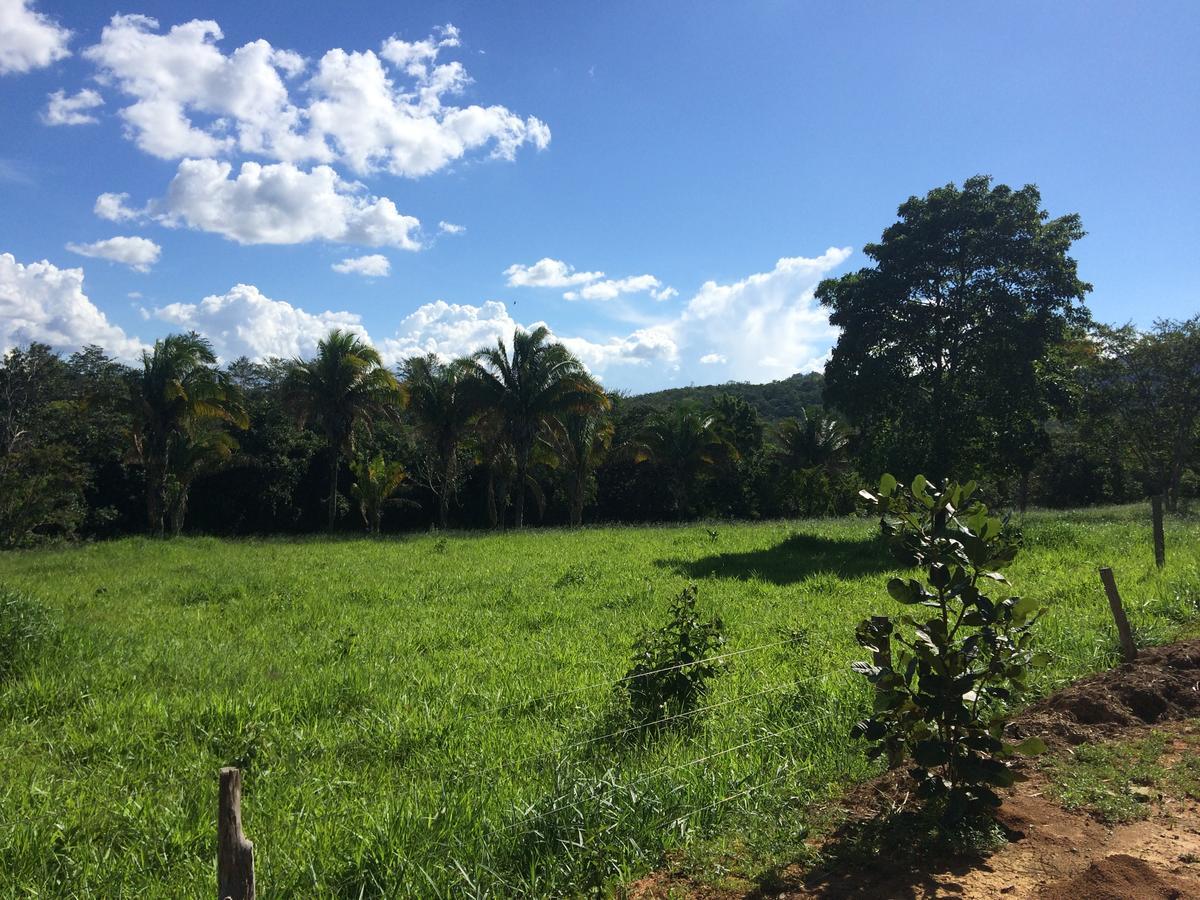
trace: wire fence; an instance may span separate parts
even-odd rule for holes
[[[462,778],[481,779],[501,771],[523,770],[535,763],[561,762],[576,758],[582,749],[618,742],[633,735],[661,733],[662,729],[726,708],[749,706],[751,701],[797,689],[802,686],[844,678],[852,674],[848,670],[814,674],[774,684],[644,722],[636,722],[589,737],[561,742],[549,749],[480,767],[471,765],[433,767],[413,771],[435,777],[448,785]],[[733,745],[697,755],[684,761],[666,763],[620,783],[621,788],[629,790],[716,762],[758,748],[783,747],[790,736],[834,719],[843,711],[825,709],[798,722],[770,730]],[[498,716],[517,708],[539,707],[550,702],[604,688],[611,690],[641,679],[649,678],[692,667],[717,663],[798,643],[802,638],[788,638],[657,669],[512,701],[477,711],[459,719],[459,723],[489,716]],[[789,758],[782,761],[773,775],[709,803],[680,812],[676,808],[654,824],[657,829],[680,830],[688,821],[758,793],[792,777],[797,779],[814,770],[813,760],[797,762]],[[481,835],[490,843],[523,830],[535,841],[539,831],[533,826],[564,813],[579,809],[584,799],[563,793],[546,800],[543,808],[526,807],[521,815],[500,825],[483,818]],[[461,843],[456,847],[442,841],[429,845],[442,848],[465,880],[471,877],[453,852],[465,849]],[[236,818],[240,834],[240,798],[236,817],[222,807],[219,817],[219,831]],[[247,900],[254,896],[252,863],[248,893],[228,895],[234,900]],[[676,784],[662,799],[666,799],[686,789],[687,783]],[[412,863],[427,879],[430,875],[413,859]],[[426,827],[433,827],[437,814],[426,820]],[[233,883],[218,871],[222,884]],[[218,844],[224,846],[220,833]]]

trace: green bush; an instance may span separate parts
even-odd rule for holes
[[[726,669],[725,663],[709,661],[719,654],[725,643],[724,626],[719,616],[707,621],[703,620],[697,608],[697,589],[689,585],[671,604],[668,621],[660,628],[647,631],[634,644],[633,664],[620,684],[627,695],[631,714],[636,721],[644,725],[659,723],[668,718],[689,715],[697,709],[710,690],[712,681]]]
[[[24,593],[0,585],[0,682],[8,680],[36,659],[38,652],[53,637],[54,627],[47,610],[39,603]]]
[[[887,753],[894,765],[909,757],[920,797],[952,823],[999,806],[1000,800],[993,788],[1010,786],[1022,777],[1008,765],[1013,754],[1038,752],[1045,747],[1035,738],[1015,747],[1002,740],[1010,705],[1024,687],[1031,667],[1049,659],[1033,651],[1033,627],[1043,612],[1035,601],[1014,596],[994,597],[987,592],[1009,587],[999,570],[1014,561],[1021,536],[972,497],[976,484],[950,484],[940,491],[919,475],[908,490],[901,489],[893,476],[882,477],[878,493],[861,492],[880,515],[882,526],[898,558],[923,570],[924,580],[892,578],[887,587],[892,598],[930,617],[906,615],[865,620],[855,634],[862,647],[877,652],[885,639],[890,640],[891,663],[857,662],[852,668],[868,677],[876,689],[873,715],[854,726],[853,735],[873,742],[872,755]]]

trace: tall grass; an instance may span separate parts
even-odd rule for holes
[[[862,681],[844,673],[857,654],[852,629],[859,618],[893,608],[882,587],[893,566],[868,521],[842,520],[710,526],[648,527],[365,540],[128,540],[0,556],[0,581],[42,600],[61,623],[61,637],[19,676],[0,685],[0,882],[16,896],[207,897],[214,877],[216,769],[233,763],[245,772],[244,818],[264,896],[380,896],[545,895],[603,890],[654,866],[671,847],[695,853],[732,844],[768,863],[799,851],[807,804],[872,771],[846,733],[868,700]],[[1200,525],[1180,519],[1169,524],[1168,569],[1156,572],[1141,511],[1115,509],[1103,514],[1033,514],[1027,520],[1028,545],[1010,574],[1019,590],[1052,604],[1040,634],[1057,661],[1040,677],[1042,690],[1115,662],[1117,650],[1095,567],[1113,565],[1142,640],[1167,641],[1200,614]],[[651,735],[621,730],[611,683],[628,668],[631,641],[645,628],[660,623],[671,596],[697,582],[702,606],[725,620],[730,651],[773,645],[735,658],[704,703],[714,709]]]

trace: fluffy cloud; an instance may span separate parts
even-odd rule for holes
[[[512,318],[503,302],[492,300],[479,305],[451,304],[441,300],[421,306],[402,320],[394,336],[378,345],[386,361],[395,363],[414,355],[433,353],[447,359],[469,354],[502,338],[510,346],[515,329],[531,330],[546,323],[539,322],[523,325]],[[637,331],[628,336],[595,341],[579,337],[553,336],[579,357],[590,370],[601,376],[610,366],[624,364],[640,365],[675,362],[678,351],[669,329],[652,327]]]
[[[657,297],[662,284],[655,276],[647,274],[619,279],[609,279],[588,284],[578,291],[568,291],[563,295],[566,300],[584,299],[589,300],[610,300],[626,293],[640,293],[649,291]]]
[[[543,258],[533,265],[513,264],[505,270],[508,287],[531,287],[556,288],[582,285],[581,289],[564,292],[563,297],[568,300],[612,300],[623,294],[649,292],[656,300],[665,300],[678,294],[674,288],[664,287],[657,277],[647,274],[616,279],[605,279],[602,271],[582,272],[563,261],[550,258]]]
[[[232,179],[232,166],[225,161],[188,159],[181,162],[164,198],[148,204],[147,213],[166,225],[182,225],[220,235],[243,244],[292,244],[316,240],[418,251],[420,220],[400,213],[391,199],[366,195],[361,185],[343,180],[329,166],[317,166],[307,172],[289,163],[263,165],[247,161]],[[97,202],[97,212],[103,200],[105,212],[120,215],[129,212],[118,195],[103,195]]]
[[[464,234],[467,230],[465,226],[460,225],[448,222],[443,220],[438,223],[439,232],[443,234],[454,235],[459,235]]]
[[[348,274],[356,274],[368,277],[383,277],[390,274],[390,262],[387,257],[380,254],[373,254],[352,258],[345,258],[340,262],[332,265],[332,270],[339,273]]]
[[[195,304],[177,303],[154,309],[153,316],[180,329],[195,330],[211,339],[215,351],[222,360],[229,361],[244,355],[256,360],[314,355],[318,342],[334,328],[354,331],[365,339],[370,340],[358,315],[343,311],[312,314],[283,301],[267,298],[253,285],[238,284],[225,294],[209,296]]]
[[[851,248],[831,248],[816,258],[797,257],[780,259],[771,272],[759,273],[729,284],[707,281],[688,303],[674,330],[681,345],[707,350],[703,363],[723,365],[730,379],[758,381],[775,379],[819,367],[836,333],[813,295],[819,281],[849,257]]]
[[[83,52],[97,67],[100,81],[111,84],[134,101],[120,111],[132,137],[143,151],[162,158],[215,157],[241,152],[293,163],[345,163],[361,174],[385,169],[392,174],[415,177],[438,171],[472,151],[491,146],[491,156],[509,159],[525,143],[543,149],[550,141],[549,127],[534,117],[523,118],[502,106],[457,106],[447,102],[472,81],[460,62],[437,62],[442,50],[459,46],[458,29],[446,25],[424,40],[409,43],[393,36],[378,51],[348,52],[339,48],[328,50],[311,69],[302,56],[259,39],[225,54],[216,44],[224,37],[216,21],[192,20],[161,32],[157,20],[141,15],[116,15],[102,33],[99,43]]]
[[[609,366],[621,364],[643,365],[648,364],[673,364],[679,359],[679,349],[670,327],[663,326],[637,330],[626,337],[615,337],[603,342],[595,342],[580,338],[563,337],[562,342],[569,349],[594,372],[602,374]]]
[[[562,261],[549,258],[544,258],[532,265],[514,264],[508,267],[504,272],[507,277],[507,284],[512,287],[539,287],[556,288],[589,283],[604,277],[604,272],[575,272],[574,267]]]
[[[95,123],[99,120],[88,112],[103,105],[104,101],[100,94],[90,89],[85,89],[74,95],[68,97],[63,89],[49,95],[47,107],[41,117],[45,124],[53,126],[68,126]]]
[[[158,260],[161,253],[161,247],[153,241],[142,237],[132,236],[119,236],[86,244],[68,243],[66,249],[80,255],[122,263],[140,272],[147,272]]]
[[[103,193],[96,200],[93,211],[99,217],[113,222],[132,221],[144,216],[146,211],[133,209],[127,206],[126,202],[130,194],[124,193]]]
[[[16,346],[36,341],[49,344],[58,350],[73,351],[89,344],[98,344],[109,352],[126,359],[134,359],[143,348],[142,344],[111,323],[83,292],[83,270],[78,268],[61,269],[46,261],[21,265],[12,254],[2,253],[0,257],[0,353]]]
[[[470,353],[501,338],[510,343],[515,329],[521,326],[511,318],[504,303],[499,301],[486,301],[479,306],[452,304],[440,300],[421,306],[401,321],[393,338],[385,339],[378,347],[386,360],[395,363],[412,356],[433,353],[445,358],[452,358]]]
[[[42,68],[70,55],[67,45],[71,32],[55,23],[45,15],[34,10],[29,0],[0,0],[0,75],[25,73],[37,68]]]

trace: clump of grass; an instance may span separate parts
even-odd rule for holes
[[[1184,732],[1157,730],[1142,738],[1081,746],[1072,755],[1047,760],[1044,767],[1050,779],[1052,796],[1066,808],[1086,810],[1106,823],[1123,823],[1144,819],[1149,815],[1152,801],[1163,795],[1179,798],[1200,799],[1200,741],[1193,722],[1189,730]]]
[[[54,623],[45,607],[29,595],[4,585],[0,585],[0,683],[15,677],[37,659],[40,652],[50,641],[55,633]]]

